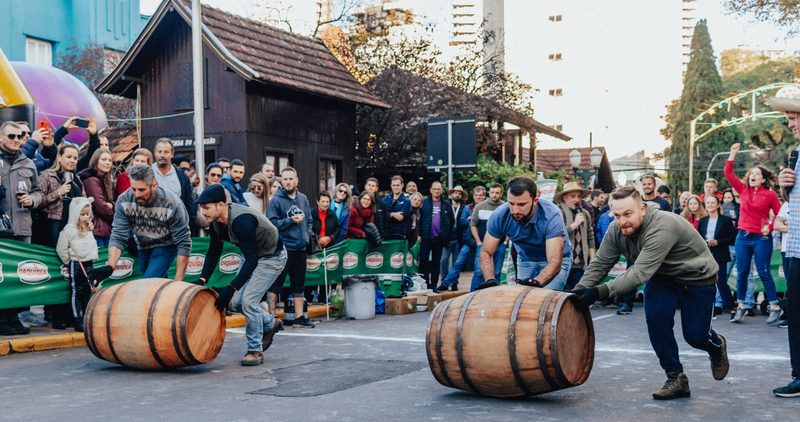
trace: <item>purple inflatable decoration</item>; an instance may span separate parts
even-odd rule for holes
[[[43,121],[47,121],[52,130],[56,130],[66,121],[69,116],[79,116],[84,117],[95,116],[98,129],[101,130],[107,126],[107,120],[105,112],[99,102],[86,85],[72,75],[57,68],[21,62],[11,62],[12,66],[26,87],[33,98],[36,106],[36,128]],[[87,132],[81,128],[71,130],[65,139],[78,144],[84,143],[88,138]]]

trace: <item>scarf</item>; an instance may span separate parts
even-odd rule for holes
[[[578,268],[582,268],[588,264],[589,257],[588,238],[588,230],[591,225],[591,218],[585,210],[579,209],[578,212],[584,213],[585,221],[576,231],[569,233],[569,226],[573,224],[574,220],[573,210],[569,208],[563,201],[559,206],[565,219],[565,223],[569,234],[569,239],[573,247],[573,267]]]

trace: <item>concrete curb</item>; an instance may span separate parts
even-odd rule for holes
[[[18,337],[0,341],[0,356],[4,356],[16,353],[21,353],[80,347],[86,346],[85,339],[83,333],[75,332],[66,332],[64,333],[36,336]],[[246,325],[245,315],[237,314],[226,317],[226,328],[241,327]],[[308,312],[310,318],[315,318],[326,315],[326,305],[310,305]],[[283,310],[278,310],[277,315],[278,318],[283,318]]]

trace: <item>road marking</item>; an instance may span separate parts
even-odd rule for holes
[[[611,317],[617,315],[612,313],[612,314],[605,315],[592,318],[592,321],[596,321]]]
[[[389,341],[396,342],[416,343],[420,344],[425,343],[425,338],[416,338],[373,336],[360,335],[334,332],[319,333],[301,332],[284,332],[276,334],[280,336],[297,337],[350,339],[357,340]],[[733,361],[748,362],[782,362],[789,361],[789,357],[779,355],[759,353],[736,353],[728,355],[729,360]],[[654,355],[653,349],[634,349],[621,347],[607,346],[595,346],[595,352],[621,354],[637,355],[641,354]],[[708,357],[708,354],[704,352],[691,350],[685,350],[680,352],[680,356],[693,357]],[[226,331],[241,334],[245,334],[245,329],[241,327],[227,329]],[[612,315],[600,316],[599,318],[604,318]]]
[[[400,342],[424,343],[426,339],[413,338],[391,337],[359,335],[333,332],[327,333],[312,333],[290,332],[284,332],[278,332],[279,336],[311,337],[328,338],[356,339],[361,340],[391,341]],[[225,331],[245,334],[245,329],[243,328],[230,328]]]

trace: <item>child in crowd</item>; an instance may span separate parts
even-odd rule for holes
[[[88,304],[92,288],[90,285],[88,272],[93,268],[93,261],[98,260],[98,248],[93,233],[94,229],[92,207],[93,198],[77,197],[71,201],[69,208],[69,218],[68,223],[59,235],[56,250],[61,261],[68,265],[71,294],[70,302],[74,319],[74,329],[78,332],[83,332],[83,315]]]

